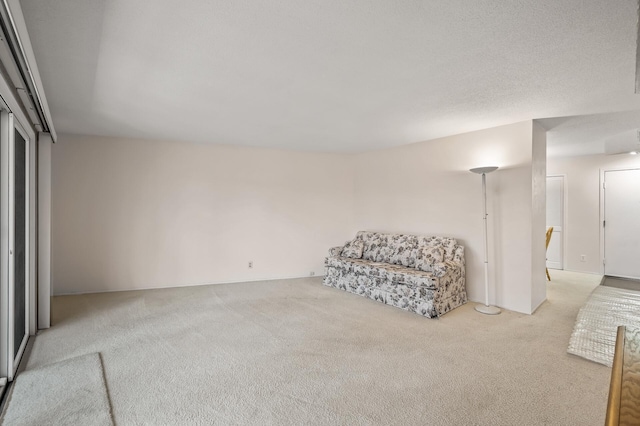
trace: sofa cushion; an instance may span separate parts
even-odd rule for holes
[[[350,258],[358,259],[362,257],[364,246],[363,240],[355,239],[346,243],[341,252],[341,256],[345,257]]]
[[[424,246],[418,253],[418,257],[416,261],[420,260],[431,263],[444,262],[445,258],[445,248],[441,246]]]
[[[429,237],[400,234],[388,234],[365,231],[361,231],[356,234],[356,239],[363,241],[364,245],[362,259],[378,262],[391,263],[408,267],[415,267],[415,263],[419,255],[419,250],[425,246],[439,246],[444,248],[444,260],[454,260],[458,245],[456,239],[448,237]]]
[[[438,236],[434,237],[430,237],[426,239],[426,246],[441,246],[444,250],[444,260],[454,260],[455,250],[456,252],[457,243],[456,239],[447,237],[441,237]]]
[[[367,233],[363,235],[364,249],[362,258],[369,261],[389,263],[391,259],[392,249],[389,243],[388,238],[389,236],[385,234],[371,233]]]
[[[434,274],[429,272],[409,268],[399,265],[370,261],[363,259],[355,259],[340,257],[328,257],[326,260],[326,266],[339,269],[345,273],[383,279],[388,282],[388,285],[394,285],[400,283],[412,287],[419,286],[431,289],[435,289]]]
[[[364,245],[362,258],[366,260],[372,260],[375,258],[376,252],[375,252],[380,244],[379,234],[360,231],[355,238],[363,240]]]
[[[419,270],[432,273],[434,276],[439,277],[443,277],[446,273],[447,268],[447,264],[444,262],[437,262],[439,263],[429,264],[423,264]]]
[[[436,272],[433,266],[443,264],[444,260],[444,255],[445,251],[443,247],[439,246],[424,246],[418,253],[416,261],[415,268],[427,272]],[[440,270],[441,266],[437,269]]]
[[[412,268],[415,266],[416,256],[416,252],[418,248],[418,237],[411,235],[407,235],[397,234],[390,237],[391,241],[390,246],[391,247],[390,262],[394,264]]]
[[[405,267],[400,265],[387,264],[383,264],[378,268],[383,271],[385,277],[389,285],[403,284],[409,287],[414,287],[418,286],[430,289],[435,289],[436,287],[434,280],[434,274],[428,272]]]
[[[457,263],[463,263],[465,262],[464,253],[464,247],[457,244],[454,253],[453,261]]]

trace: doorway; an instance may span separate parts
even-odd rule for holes
[[[604,170],[602,183],[603,201],[602,228],[603,234],[603,267],[605,275],[624,278],[640,279],[640,219],[640,169],[628,169],[624,170]]]
[[[564,269],[564,228],[565,206],[565,177],[561,175],[556,176],[547,176],[546,183],[547,187],[546,192],[546,228],[553,227],[553,233],[547,249],[546,266],[549,269]]]

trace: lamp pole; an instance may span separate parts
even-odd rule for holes
[[[499,168],[494,166],[490,166],[488,167],[482,167],[470,169],[471,172],[482,175],[483,210],[483,228],[484,250],[484,267],[485,289],[485,304],[483,305],[479,304],[475,306],[475,310],[484,314],[494,315],[499,313],[502,311],[497,307],[489,305],[489,285],[488,262],[488,251],[487,212],[486,179],[486,174],[494,171]]]

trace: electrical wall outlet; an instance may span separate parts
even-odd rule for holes
[[[311,271],[310,274],[310,276],[315,276],[315,272],[313,271]]]
[[[248,263],[248,267],[249,269],[253,268],[253,261],[249,261]]]
[[[582,262],[586,262],[586,255],[582,254],[584,255],[580,255],[580,261]]]

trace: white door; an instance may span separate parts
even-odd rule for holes
[[[604,269],[605,275],[630,278],[640,278],[640,169],[628,170],[604,171],[604,217],[603,221],[604,233]]]
[[[547,176],[546,201],[546,220],[547,228],[552,227],[554,228],[547,252],[546,258],[547,258],[546,266],[550,269],[563,269],[563,234],[564,212],[564,176]]]

